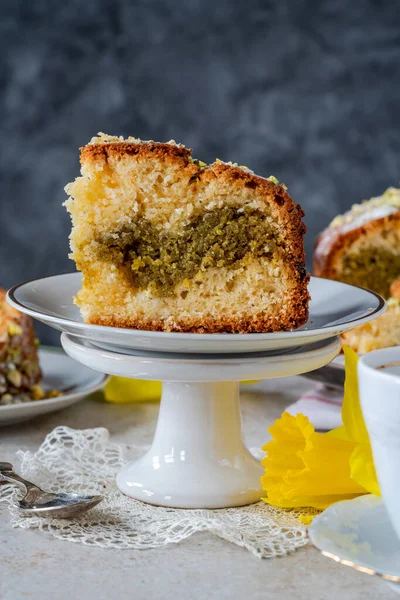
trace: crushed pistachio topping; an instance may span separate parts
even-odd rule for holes
[[[102,132],[98,132],[97,136],[92,137],[89,143],[90,145],[107,144],[120,143],[125,142],[133,144],[148,143],[155,143],[154,140],[143,140],[130,136],[126,138],[122,136],[115,136],[106,134]],[[172,139],[165,143],[170,145],[175,146],[182,148],[185,145],[177,143]]]
[[[365,200],[361,203],[353,205],[349,211],[343,215],[339,215],[331,222],[330,227],[335,227],[340,226],[346,223],[351,223],[354,219],[360,215],[365,214],[375,209],[386,206],[395,208],[400,210],[400,189],[396,188],[390,187],[380,196]]]
[[[22,328],[18,324],[13,321],[9,321],[7,324],[7,331],[10,336],[19,335],[23,334],[22,333]]]
[[[13,369],[7,372],[7,379],[18,389],[21,385],[22,381],[22,377],[21,372],[16,369]]]
[[[221,159],[217,158],[215,160],[215,164],[222,164],[230,166],[235,168],[239,168],[241,169],[252,173],[251,169],[244,165],[240,165],[236,162],[228,161],[222,161]]]
[[[198,159],[195,159],[191,157],[188,158],[190,159],[188,159],[190,163],[194,164],[200,168],[204,168],[207,167],[207,163],[204,162]]]
[[[118,143],[125,142],[134,143],[138,144],[142,142],[139,138],[135,138],[131,136],[125,139],[123,136],[115,136],[106,134],[102,132],[98,132],[97,136],[95,136],[90,140],[89,144],[93,145],[102,144]]]
[[[224,161],[218,158],[215,159],[215,164],[222,164],[227,165],[233,167],[235,167],[244,168],[240,166],[239,165],[237,162],[228,161]]]
[[[45,396],[45,394],[41,385],[39,384],[35,384],[31,389],[32,398],[35,400],[40,400],[44,398]]]
[[[267,180],[275,184],[275,185],[279,185],[279,180],[274,176],[272,175],[268,177]]]
[[[53,389],[53,390],[48,391],[45,395],[47,399],[55,398],[58,397],[62,396],[62,392]]]

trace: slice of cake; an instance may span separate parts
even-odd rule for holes
[[[383,195],[353,206],[351,210],[343,215],[336,217],[329,227],[322,232],[316,241],[314,256],[314,274],[371,289],[386,298],[390,298],[390,287],[392,283],[400,274],[400,189],[389,188]]]
[[[354,329],[342,334],[343,343],[349,346],[357,352],[362,354],[379,349],[396,346],[400,346],[400,279],[398,279],[391,285],[391,296],[387,303],[387,310],[381,315],[372,321],[359,326]]]
[[[172,141],[168,143],[143,142],[134,138],[126,139],[100,134],[81,150],[81,176],[65,187],[70,199],[65,203],[72,218],[71,257],[83,275],[83,285],[76,299],[86,323],[149,330],[196,332],[270,332],[299,327],[307,321],[309,300],[303,241],[305,230],[302,220],[303,212],[273,176],[267,179],[257,176],[247,168],[220,161],[208,165],[192,158],[190,150]]]
[[[27,401],[42,398],[44,394],[39,384],[41,379],[41,373],[36,345],[34,327],[30,317],[21,313],[7,304],[5,297],[6,291],[0,288],[0,405]]]

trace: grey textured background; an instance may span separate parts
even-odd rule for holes
[[[248,165],[261,175],[273,174],[286,183],[293,198],[304,206],[308,230],[306,244],[310,259],[314,237],[338,212],[399,182],[400,66],[400,6],[398,0],[374,1],[322,0],[318,1],[274,0],[81,0],[1,0],[0,5],[0,110],[1,152],[0,284],[5,287],[33,277],[74,270],[67,256],[69,219],[62,206],[64,185],[78,174],[78,148],[98,131],[161,140],[173,138],[193,148],[195,156],[211,162],[215,157]],[[44,341],[57,341],[58,333],[42,328],[39,333]]]

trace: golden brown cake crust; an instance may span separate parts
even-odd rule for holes
[[[95,144],[89,144],[80,148],[80,158],[81,164],[92,161],[97,162],[107,162],[110,156],[117,159],[126,156],[136,156],[139,158],[158,158],[168,162],[171,160],[175,162],[181,160],[188,164],[192,150],[185,147],[167,143],[149,142],[134,143],[126,142],[111,142],[113,143]]]
[[[192,149],[168,143],[148,142],[135,143],[123,142],[101,144],[89,144],[80,148],[80,161],[83,166],[87,162],[94,162],[107,163],[110,157],[116,159],[131,155],[144,159],[159,158],[167,163],[174,163],[186,169],[190,169],[193,174],[193,179],[198,178],[202,180],[211,180],[216,177],[231,185],[237,184],[256,189],[265,194],[272,195],[282,214],[290,215],[294,223],[299,229],[300,235],[304,235],[306,229],[301,219],[305,216],[301,206],[295,204],[283,185],[277,185],[271,181],[255,174],[246,168],[219,161],[203,168],[190,161]]]

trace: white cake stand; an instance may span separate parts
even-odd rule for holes
[[[319,368],[330,362],[339,353],[340,341],[334,337],[378,316],[385,310],[385,301],[376,294],[363,289],[337,282],[313,277],[309,286],[311,297],[308,323],[296,330],[271,333],[241,334],[201,334],[143,331],[94,325],[84,322],[73,299],[81,285],[81,273],[72,273],[29,281],[13,287],[7,294],[7,301],[17,309],[63,332],[62,343],[67,353],[81,363],[98,371],[127,377],[163,381],[163,392],[156,434],[150,451],[138,461],[123,468],[117,478],[118,487],[129,496],[163,506],[195,508],[211,508],[244,505],[258,500],[262,494],[259,479],[263,469],[245,448],[242,440],[238,394],[238,381],[246,379],[262,379],[298,374]]]
[[[79,362],[95,370],[118,376],[163,381],[162,397],[156,432],[151,448],[142,458],[125,466],[117,476],[117,485],[122,492],[130,497],[161,506],[187,508],[221,508],[250,504],[260,499],[262,495],[260,480],[263,470],[259,462],[252,456],[243,443],[239,402],[239,380],[274,378],[298,374],[319,368],[332,360],[340,351],[340,340],[336,338],[277,355],[266,352],[212,356],[139,351],[127,353],[102,349],[83,339],[63,333],[60,339],[66,353]]]

